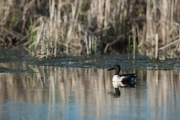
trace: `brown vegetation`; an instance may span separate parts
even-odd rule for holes
[[[126,51],[136,53],[137,51],[141,54],[148,55],[157,58],[174,58],[179,57],[180,49],[179,45],[180,41],[180,1],[176,0],[132,0],[134,1],[126,0],[85,0],[87,1],[79,0],[51,0],[47,1],[43,0],[40,1],[30,0],[23,1],[19,0],[1,0],[0,5],[0,42],[2,47],[17,47],[22,46],[28,49],[33,56],[40,57],[55,57],[63,54],[78,55],[84,54],[89,55],[97,53],[109,53],[122,52]]]

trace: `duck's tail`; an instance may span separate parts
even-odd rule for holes
[[[131,85],[134,86],[136,85],[136,78],[139,77],[135,74],[133,74],[131,78]]]

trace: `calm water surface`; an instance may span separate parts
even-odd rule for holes
[[[98,120],[121,119],[138,120],[143,119],[154,120],[152,119],[173,120],[177,120],[180,116],[179,112],[180,110],[180,86],[179,61],[153,61],[143,58],[144,59],[138,58],[135,60],[129,60],[124,57],[115,55],[117,56],[106,56],[86,58],[84,57],[68,57],[51,60],[33,60],[25,58],[21,61],[19,61],[20,58],[10,58],[0,57],[1,66],[0,67],[0,120],[32,120],[52,120],[58,119],[65,120],[69,119],[78,120]],[[136,88],[120,88],[121,96],[113,96],[114,90],[111,81],[114,71],[109,72],[106,69],[117,63],[122,65],[122,73],[129,73],[136,72],[138,76]]]

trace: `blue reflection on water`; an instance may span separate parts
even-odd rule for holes
[[[0,108],[0,119],[3,120],[44,120],[48,119],[52,120],[61,119],[67,120],[68,119],[80,119],[79,112],[79,105],[78,107],[75,103],[71,103],[66,105],[61,105],[57,103],[53,104],[39,103],[40,104],[23,103],[8,101],[6,103],[2,105],[1,103]]]

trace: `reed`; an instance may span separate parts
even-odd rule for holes
[[[30,44],[32,45],[29,46],[30,52],[30,54],[33,56],[35,56],[35,45],[36,37],[36,33],[35,33],[32,19],[30,19],[31,28],[30,26],[31,32],[31,40]]]
[[[133,28],[135,25],[136,33],[136,48],[139,53],[142,54],[155,57],[158,59],[170,58],[164,54],[168,54],[172,58],[178,58],[180,52],[179,45],[175,41],[179,40],[179,26],[180,22],[179,19],[180,1],[176,0],[169,1],[165,0],[130,1],[126,0],[85,0],[87,1],[79,0],[65,1],[61,0],[37,1],[38,5],[34,0],[25,2],[18,0],[8,3],[8,1],[3,0],[0,4],[0,25],[2,26],[0,30],[0,36],[1,46],[7,47],[8,46],[22,45],[29,48],[33,56],[40,58],[47,57],[57,57],[65,54],[70,55],[82,55],[80,54],[91,55],[97,53],[106,53],[121,52],[120,47],[126,48],[127,47],[130,35],[130,44],[133,46],[134,37]],[[156,39],[155,35],[158,35],[158,49],[155,50]],[[161,49],[170,43],[171,45],[165,49]],[[23,6],[18,6],[17,2],[21,4]],[[32,49],[32,43],[35,45]],[[132,46],[131,51],[135,51],[134,50]],[[158,52],[158,56],[154,56]],[[34,30],[32,31],[32,25]]]
[[[133,59],[135,59],[136,49],[137,45],[136,44],[136,30],[134,26],[133,28]]]
[[[129,53],[130,55],[130,48],[131,50],[130,45],[130,41],[131,39],[129,35],[128,39],[129,37],[128,42],[128,59],[130,59]]]

